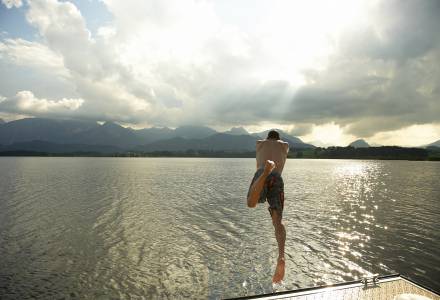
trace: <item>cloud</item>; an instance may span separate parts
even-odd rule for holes
[[[82,14],[73,3],[53,0],[37,0],[28,2],[26,20],[39,31],[40,39],[32,42],[21,39],[5,39],[0,42],[0,59],[17,65],[40,69],[68,78],[82,102],[75,110],[59,110],[83,118],[165,126],[176,126],[184,124],[200,124],[218,126],[257,125],[263,123],[286,124],[297,135],[308,135],[314,126],[332,123],[344,129],[345,133],[365,137],[415,124],[439,123],[440,107],[440,37],[438,33],[440,26],[440,5],[438,1],[342,1],[344,12],[334,3],[314,1],[305,3],[286,1],[261,1],[252,9],[234,3],[236,10],[249,12],[248,19],[238,18],[232,21],[220,11],[217,2],[188,0],[103,1],[113,18],[92,35]],[[40,114],[55,113],[56,109],[39,110],[35,104],[32,109]],[[9,110],[27,114],[32,110],[20,111],[20,106],[14,105]]]
[[[147,95],[139,82],[119,60],[119,56],[113,40],[109,40],[109,35],[100,35],[93,38],[86,26],[85,20],[75,5],[69,2],[60,2],[53,0],[36,0],[30,2],[26,17],[30,24],[36,27],[50,49],[62,57],[64,66],[68,71],[79,95],[85,100],[83,109],[78,112],[78,117],[106,120],[110,119],[130,122],[140,122],[150,110],[149,98],[145,97]]]
[[[341,38],[339,50],[330,59],[327,68],[322,71],[311,70],[304,72],[309,83],[298,89],[292,100],[286,118],[293,122],[311,122],[318,124],[333,122],[345,127],[347,133],[367,138],[378,132],[395,130],[415,124],[440,123],[440,67],[438,63],[440,56],[440,37],[437,32],[440,27],[440,21],[437,17],[440,13],[439,1],[427,1],[422,3],[409,1],[386,1],[374,9],[377,13],[367,28],[360,28]]]
[[[31,42],[19,38],[17,39],[6,39],[2,42],[0,42],[0,58],[8,61],[18,66],[23,66],[38,69],[42,69],[55,75],[59,76],[68,77],[68,71],[64,66],[63,61],[63,57],[49,48],[45,45],[37,42]]]
[[[368,26],[354,29],[347,31],[340,41],[341,47],[344,53],[380,59],[398,61],[404,61],[408,59],[420,57],[439,45],[440,37],[438,34],[440,23],[438,16],[440,12],[440,4],[437,0],[419,1],[404,1],[393,0],[389,1],[381,1],[369,7],[369,15],[371,18]]]
[[[42,98],[37,98],[31,91],[19,91],[14,98],[7,99],[4,97],[0,98],[0,110],[5,112],[25,114],[37,116],[70,116],[72,113],[80,108],[85,101],[82,99],[68,99],[64,98],[60,100],[50,100]]]
[[[313,124],[306,124],[296,123],[294,127],[289,130],[288,131],[289,134],[293,136],[305,136],[313,132]]]
[[[23,4],[22,0],[2,0],[2,2],[8,9],[12,9],[10,8],[14,7],[18,8],[22,6]]]
[[[94,76],[91,73],[100,69],[97,63],[98,58],[93,55],[92,50],[93,40],[91,40],[90,33],[87,29],[83,18],[80,12],[75,5],[69,2],[59,2],[55,0],[37,0],[29,2],[29,9],[26,14],[26,18],[31,25],[37,28],[40,34],[45,40],[49,48],[63,57],[65,67],[79,75]]]

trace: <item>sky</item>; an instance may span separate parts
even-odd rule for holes
[[[252,132],[273,128],[283,129],[307,142],[322,146],[333,145],[343,146],[361,137],[371,144],[411,146],[425,145],[440,139],[440,0],[336,0],[332,1],[248,0],[90,0],[68,1],[46,0],[1,0],[0,11],[0,117],[7,121],[28,117],[69,118],[115,122],[136,128],[190,125],[204,125],[220,130],[241,126]]]

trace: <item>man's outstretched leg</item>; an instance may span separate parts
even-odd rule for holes
[[[271,209],[271,213],[272,221],[275,231],[276,241],[277,239],[279,253],[277,262],[277,266],[273,277],[272,282],[275,283],[282,281],[284,277],[285,271],[285,263],[284,250],[286,237],[286,233],[284,225],[282,223],[282,217],[278,210],[274,209]]]
[[[251,186],[247,200],[247,203],[248,207],[255,207],[257,204],[264,186],[266,179],[275,167],[275,163],[271,160],[267,160],[265,163],[264,169],[263,173],[259,176]]]

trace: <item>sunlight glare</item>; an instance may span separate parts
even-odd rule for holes
[[[324,144],[330,145],[341,146],[346,146],[356,138],[351,135],[345,134],[340,126],[334,123],[329,123],[324,125],[314,126],[312,132],[312,133],[304,137],[305,140],[309,140],[320,141]]]
[[[264,37],[264,47],[265,51],[271,59],[264,69],[260,69],[259,77],[264,80],[277,79],[286,79],[294,84],[299,85],[305,83],[301,77],[301,71],[307,68],[321,69],[325,67],[327,59],[335,50],[334,40],[340,36],[345,29],[360,25],[365,19],[364,15],[365,9],[362,1],[350,1],[346,0],[334,1],[325,1],[315,0],[313,1],[278,1],[274,2],[272,10],[268,12],[269,16],[264,22],[257,24],[257,33]]]

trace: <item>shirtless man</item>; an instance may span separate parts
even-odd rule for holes
[[[283,281],[285,270],[285,265],[284,250],[286,235],[285,227],[282,223],[282,215],[284,204],[284,184],[281,175],[287,156],[289,149],[289,144],[281,140],[278,131],[271,130],[266,139],[257,141],[256,150],[257,169],[248,192],[247,203],[248,207],[256,207],[257,203],[263,203],[267,200],[269,206],[269,210],[275,230],[275,234],[278,245],[279,252],[276,269],[272,279],[273,284]]]

